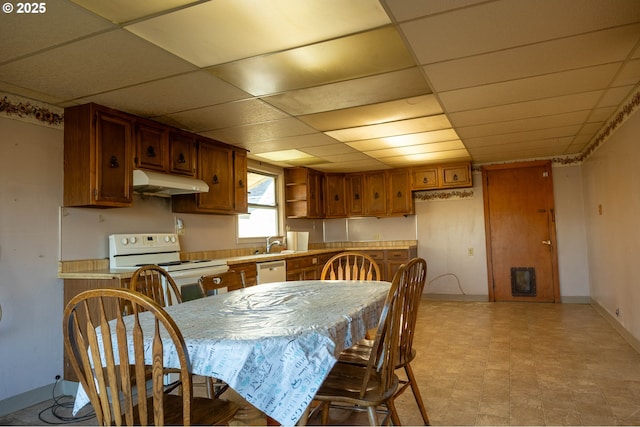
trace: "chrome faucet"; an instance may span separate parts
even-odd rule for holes
[[[270,236],[266,238],[266,253],[270,253],[271,247],[274,245],[282,245],[282,242],[278,240],[271,242],[270,241],[271,237],[272,238],[276,236]]]

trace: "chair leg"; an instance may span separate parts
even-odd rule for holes
[[[368,406],[367,409],[369,421],[369,425],[372,426],[377,426],[379,425],[377,415],[376,407],[374,406]]]
[[[425,425],[428,426],[430,425],[426,409],[422,399],[416,379],[412,369],[408,362],[405,366],[405,370],[415,399],[418,406]]]
[[[389,410],[391,419],[394,426],[401,426],[401,422],[393,399],[389,399],[386,404]]]

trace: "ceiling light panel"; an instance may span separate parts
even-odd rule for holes
[[[311,158],[314,156],[295,149],[288,150],[276,151],[266,153],[256,154],[256,156],[262,157],[270,160],[277,161],[290,161]]]
[[[209,69],[211,73],[254,95],[259,96],[314,86],[407,68],[414,65],[414,60],[394,27],[388,26],[374,30],[281,52],[258,56],[213,67]]]
[[[300,116],[298,118],[316,129],[323,131],[369,125],[431,115],[441,114],[442,110],[435,96],[431,94],[386,102],[339,110]]]
[[[390,72],[382,74],[304,89],[295,90],[281,94],[263,97],[263,100],[292,115],[297,116],[317,113],[412,97],[432,93],[420,70],[416,66],[403,70]]]
[[[446,129],[452,126],[444,114],[438,115],[404,120],[367,126],[324,132],[329,136],[343,142],[353,141],[416,133],[435,130]]]
[[[397,147],[439,142],[455,140],[459,139],[454,129],[445,129],[436,131],[418,133],[381,138],[377,138],[358,141],[347,142],[346,144],[360,151],[366,151]]]
[[[219,0],[201,3],[181,10],[127,26],[126,29],[201,67],[211,66],[254,56],[298,47],[390,24],[388,16],[377,0],[308,0],[304,1],[292,0],[255,1],[251,0]]]

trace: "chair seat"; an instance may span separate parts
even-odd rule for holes
[[[191,425],[227,425],[240,407],[234,402],[217,399],[213,399],[198,397],[194,397],[191,403]],[[183,400],[181,396],[177,395],[165,394],[164,401],[164,425],[184,425],[183,412]],[[147,400],[147,412],[149,420],[153,420],[153,406],[152,397]],[[139,420],[137,405],[134,409],[134,419]]]
[[[363,366],[367,364],[371,354],[373,344],[372,340],[363,339],[353,346],[341,352],[338,358],[338,363],[344,363]],[[402,368],[416,357],[416,353],[415,349],[412,349],[409,357],[405,359],[404,354],[400,354],[401,358],[396,365],[396,369]]]
[[[315,400],[328,400],[332,402],[342,402],[365,406],[375,406],[385,403],[395,392],[399,383],[398,377],[394,375],[393,382],[391,386],[385,390],[379,391],[380,378],[375,371],[367,384],[366,392],[362,398],[360,393],[365,375],[367,371],[366,367],[342,363],[336,363],[328,376],[314,397]]]

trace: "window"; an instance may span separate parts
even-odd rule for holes
[[[279,225],[277,198],[277,187],[276,176],[266,173],[254,171],[248,171],[248,214],[238,216],[238,238],[248,238],[274,236],[279,234]]]

